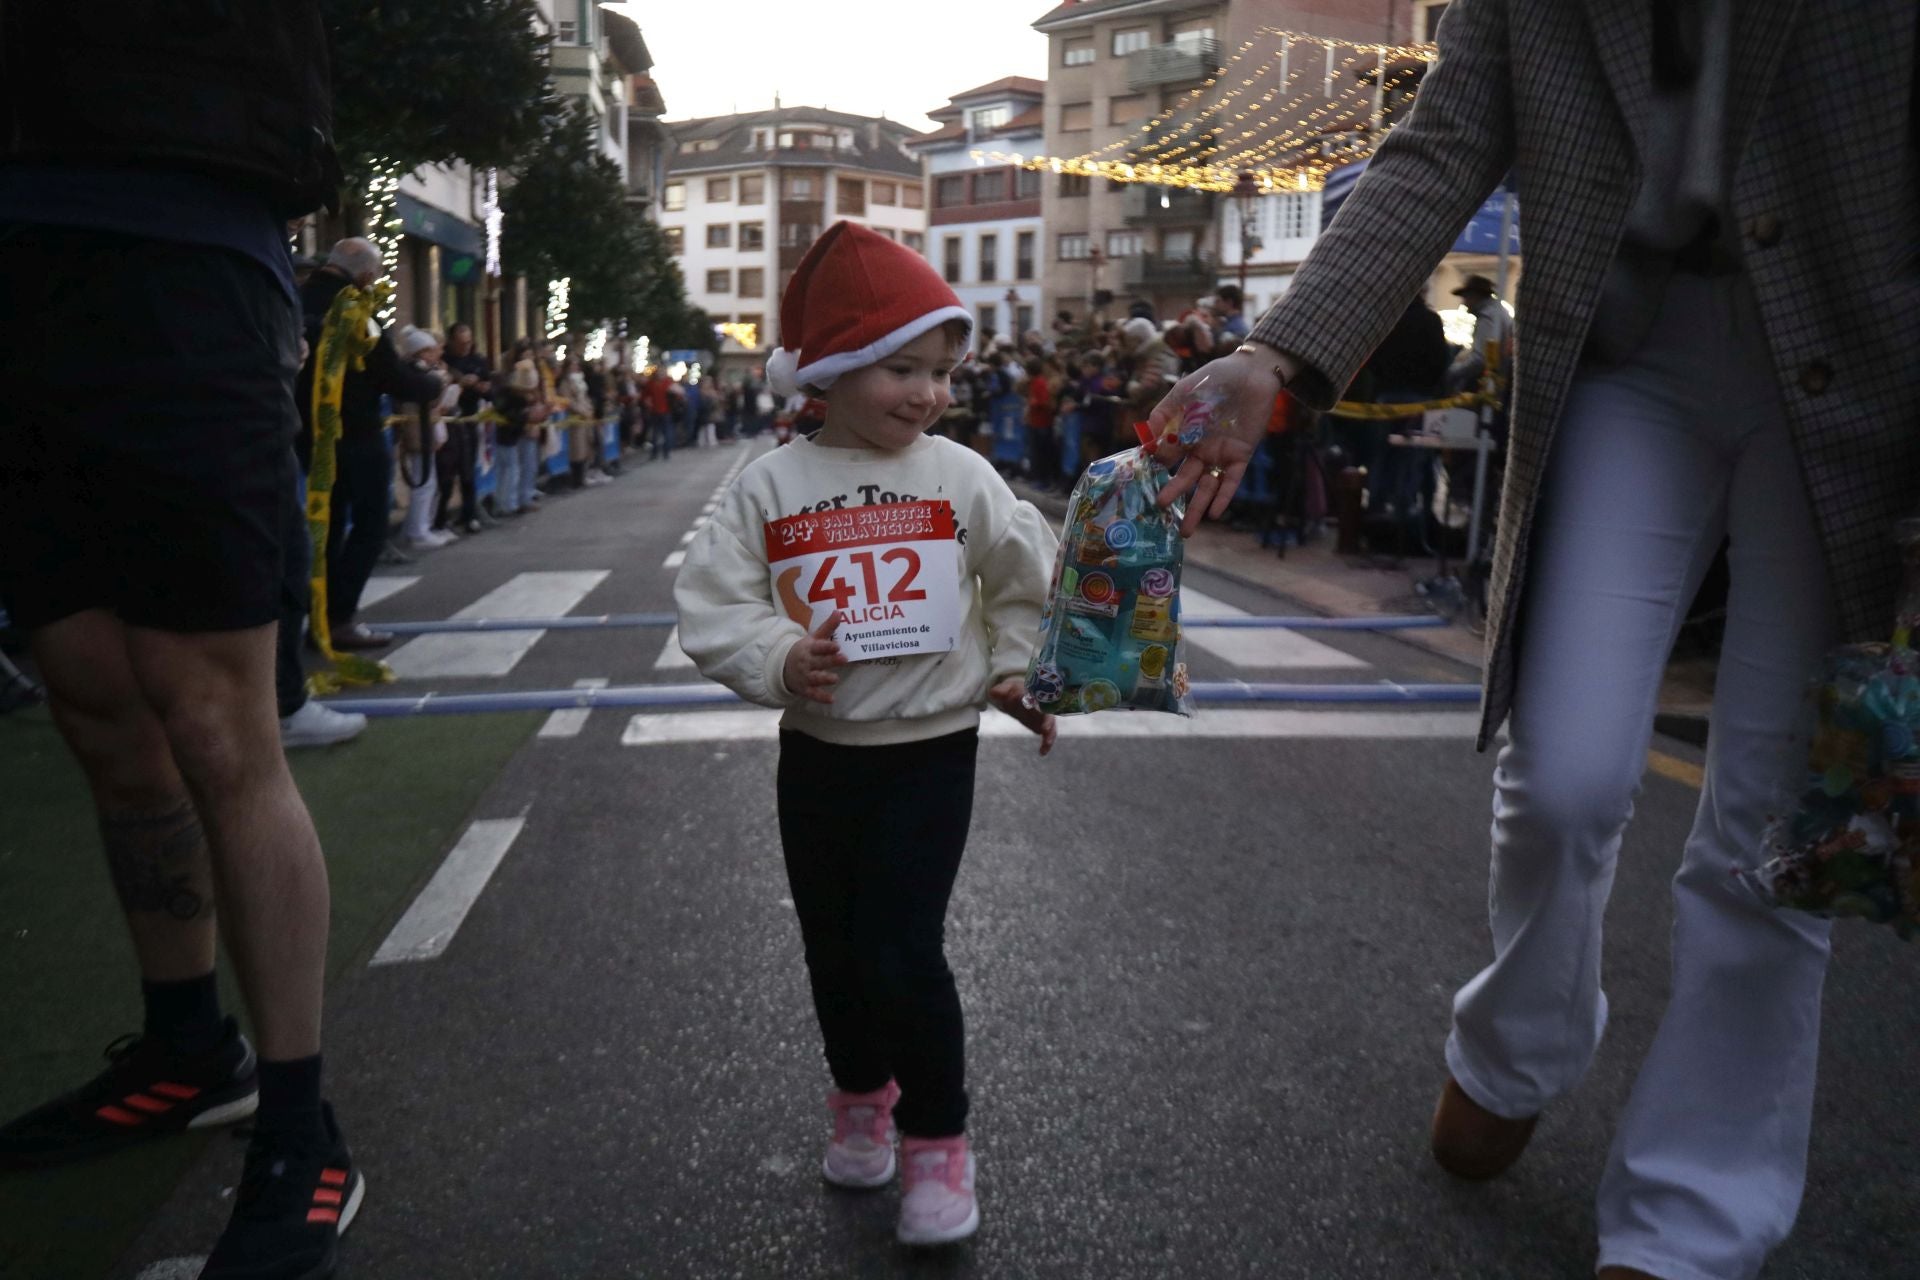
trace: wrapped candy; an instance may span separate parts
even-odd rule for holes
[[[1920,932],[1920,656],[1912,647],[1913,629],[1920,621],[1920,521],[1909,520],[1898,527],[1906,569],[1893,643],[1846,646],[1827,655],[1815,688],[1819,720],[1810,745],[1807,768],[1792,813],[1770,823],[1765,836],[1766,863],[1749,878],[1773,904],[1829,917],[1856,917],[1893,926],[1903,939]]]
[[[1089,466],[1072,493],[1042,624],[1042,638],[1026,674],[1029,694],[1044,712],[1080,714],[1119,708],[1192,714],[1187,668],[1181,660],[1178,591],[1182,564],[1181,503],[1163,511],[1155,500],[1168,474],[1145,447],[1100,459]]]

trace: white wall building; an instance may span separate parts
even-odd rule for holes
[[[1037,154],[1043,144],[1045,83],[1024,77],[1010,77],[955,95],[945,107],[929,113],[942,127],[913,139],[909,148],[922,158],[931,205],[925,254],[976,317],[976,333],[1017,337],[1030,329],[1047,327],[1040,291],[1046,243],[1041,214],[1041,174],[1007,164],[975,161],[972,151],[985,150],[1013,154]]]
[[[679,254],[690,302],[708,312],[730,335],[719,354],[741,368],[761,361],[777,341],[780,292],[810,245],[829,224],[844,219],[864,224],[921,252],[925,249],[926,213],[920,163],[903,149],[913,131],[897,122],[812,108],[775,108],[769,111],[683,121],[666,125],[672,140],[656,218]]]

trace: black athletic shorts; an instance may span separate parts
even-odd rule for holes
[[[91,608],[109,608],[131,625],[184,632],[244,629],[273,622],[278,614],[285,505],[293,492],[294,380],[300,360],[300,328],[295,305],[264,267],[236,251],[80,229],[0,222],[0,594],[17,626],[34,629]]]

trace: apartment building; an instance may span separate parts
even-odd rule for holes
[[[771,110],[675,122],[667,126],[672,140],[656,215],[683,267],[690,303],[708,311],[727,337],[720,354],[723,367],[741,367],[761,361],[779,339],[777,317],[782,290],[808,248],[828,225],[842,219],[858,222],[924,253],[928,217],[921,163],[905,149],[916,132],[899,122],[814,108],[777,106]]]
[[[1037,154],[1043,144],[1045,84],[1027,77],[1009,77],[953,96],[945,107],[928,113],[941,127],[913,140],[908,148],[922,159],[930,204],[925,255],[975,315],[978,335],[1019,335],[1044,324],[1040,279],[1044,245],[1041,192],[1042,174],[1004,162],[981,163],[972,156],[980,148],[1011,154]]]
[[[1412,7],[1360,0],[1070,0],[1045,13],[1033,26],[1050,38],[1045,100],[1043,155],[1062,159],[1097,153],[1123,161],[1141,128],[1186,101],[1247,42],[1271,41],[1264,29],[1301,31],[1344,40],[1395,42],[1406,40],[1416,14]],[[1223,197],[1209,192],[1050,172],[1042,177],[1042,207],[1048,237],[1043,278],[1046,313],[1117,314],[1141,300],[1169,319],[1238,273],[1238,222],[1233,225],[1232,267],[1222,260]],[[1270,196],[1249,212],[1249,223],[1270,228],[1261,241],[1279,252],[1309,243],[1318,232],[1317,203],[1288,196]],[[1248,290],[1256,296],[1284,288],[1284,275],[1259,289],[1250,273]]]

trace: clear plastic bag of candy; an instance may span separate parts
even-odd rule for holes
[[[1179,528],[1183,504],[1161,509],[1156,498],[1169,475],[1145,447],[1104,457],[1090,464],[1072,492],[1042,623],[1042,638],[1026,674],[1029,694],[1043,711],[1065,716],[1124,708],[1192,715],[1193,708],[1179,625],[1179,594],[1183,549]]]
[[[1774,905],[1834,918],[1859,918],[1892,926],[1905,939],[1920,933],[1920,657],[1911,644],[1920,621],[1920,520],[1908,520],[1898,530],[1906,569],[1893,643],[1846,646],[1827,655],[1815,687],[1818,715],[1806,768],[1789,814],[1769,822],[1763,847],[1768,860],[1748,878]]]

